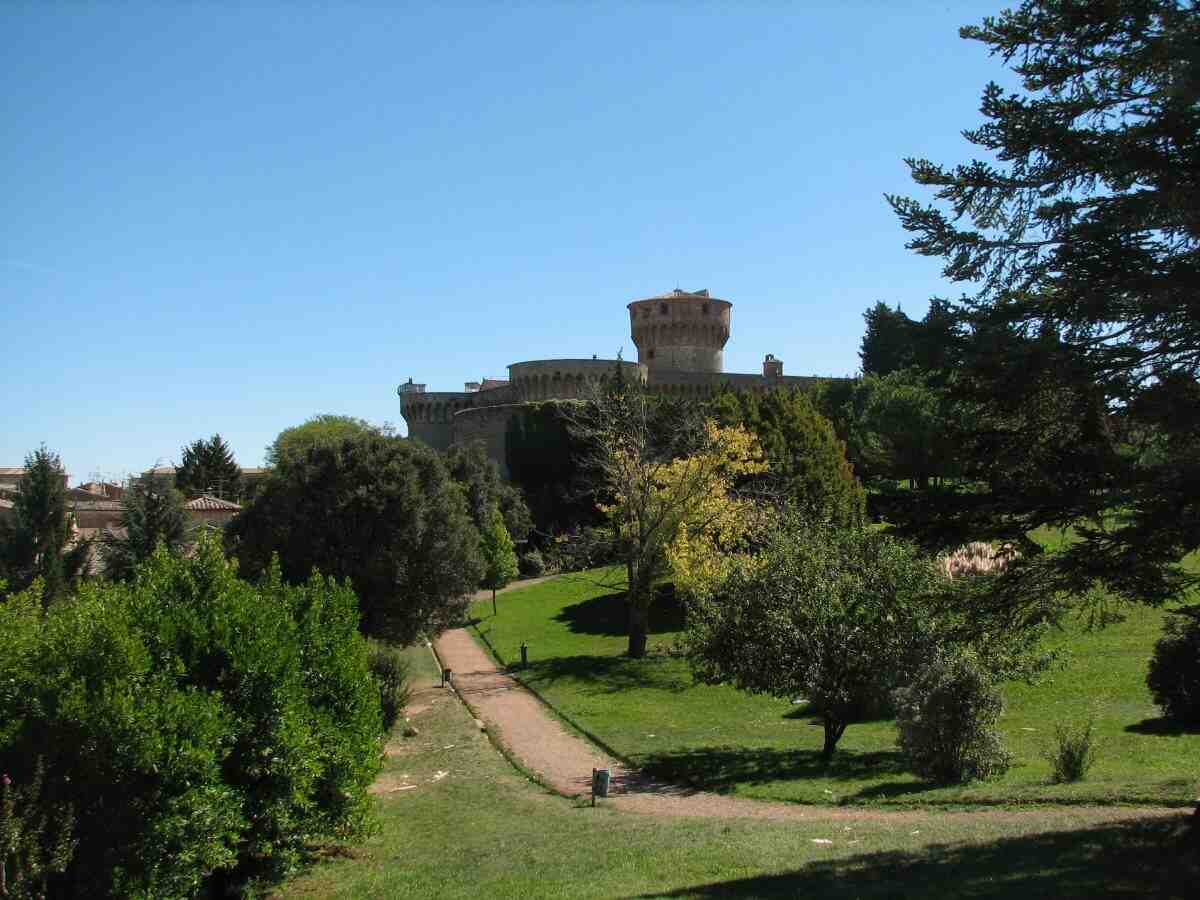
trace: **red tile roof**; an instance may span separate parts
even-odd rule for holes
[[[206,495],[203,495],[185,503],[184,508],[191,511],[239,511],[243,508],[235,503]]]

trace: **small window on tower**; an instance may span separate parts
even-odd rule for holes
[[[647,351],[647,358],[649,359],[653,359],[655,355],[655,350],[651,349]]]
[[[702,305],[702,315],[709,315],[709,305],[706,303]]]
[[[668,314],[668,306],[665,302],[660,304],[660,312],[663,316]]]

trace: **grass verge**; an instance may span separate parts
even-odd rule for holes
[[[361,847],[325,854],[326,860],[278,891],[280,897],[498,898],[725,897],[931,898],[1140,897],[1187,897],[1200,873],[1194,857],[1182,854],[1182,816],[1111,822],[1105,810],[1055,809],[1020,815],[997,811],[962,817],[920,813],[853,823],[812,821],[777,823],[749,820],[670,819],[624,813],[602,804],[596,809],[552,795],[531,784],[497,755],[461,704],[437,685],[437,669],[424,646],[411,651],[414,674],[426,683],[416,691],[410,713],[418,737],[394,739],[376,789],[380,832]]]
[[[1186,804],[1200,792],[1200,733],[1173,729],[1161,719],[1144,685],[1145,665],[1161,629],[1162,612],[1133,607],[1125,621],[1095,632],[1073,625],[1053,638],[1066,657],[1064,666],[1037,685],[1011,684],[1004,689],[1008,707],[1000,726],[1016,764],[1002,779],[963,786],[930,786],[907,772],[895,747],[895,728],[891,719],[855,724],[848,729],[831,764],[820,761],[821,730],[805,706],[721,687],[694,685],[685,662],[669,654],[681,623],[679,610],[660,606],[651,612],[651,654],[644,660],[626,659],[621,569],[609,568],[566,576],[499,596],[499,615],[492,616],[490,600],[473,607],[476,634],[504,664],[519,660],[519,644],[528,643],[531,666],[519,674],[560,716],[616,754],[667,779],[750,797],[812,803],[853,803],[877,805]],[[1054,785],[1045,755],[1058,723],[1082,720],[1094,715],[1099,759],[1086,781]]]

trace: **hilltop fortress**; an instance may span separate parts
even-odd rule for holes
[[[608,359],[554,359],[519,362],[508,365],[508,379],[485,378],[477,382],[467,382],[463,391],[431,393],[411,379],[398,387],[401,414],[407,425],[409,435],[437,449],[475,440],[483,440],[491,457],[506,471],[505,438],[509,419],[527,404],[550,400],[574,399],[587,395],[589,386],[622,366],[628,379],[639,379],[652,390],[680,396],[701,398],[724,386],[736,390],[764,391],[780,387],[806,386],[823,379],[813,376],[784,376],[782,361],[767,353],[760,373],[724,373],[724,347],[730,337],[732,302],[710,296],[707,290],[685,291],[678,290],[628,303],[632,339],[638,351],[637,362]]]

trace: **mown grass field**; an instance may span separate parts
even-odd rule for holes
[[[651,656],[642,660],[626,659],[621,571],[614,568],[570,575],[499,596],[499,615],[493,616],[490,601],[474,606],[474,634],[505,663],[517,662],[522,641],[529,644],[530,666],[519,677],[542,696],[560,716],[612,752],[667,779],[750,797],[820,804],[845,803],[878,805],[1185,804],[1200,794],[1200,732],[1176,730],[1162,721],[1144,684],[1146,663],[1161,629],[1163,612],[1141,607],[1130,608],[1125,621],[1094,632],[1075,622],[1050,641],[1063,651],[1064,663],[1037,685],[1009,684],[1004,687],[1007,709],[1000,726],[1015,764],[1003,778],[961,786],[930,786],[908,773],[895,746],[894,722],[883,720],[851,725],[841,740],[835,760],[827,766],[818,758],[822,731],[803,704],[693,683],[686,662],[668,654],[681,624],[678,610],[656,607],[651,620]],[[1099,760],[1085,782],[1053,785],[1045,756],[1057,724],[1079,722],[1094,715]]]
[[[1200,871],[1194,858],[1181,853],[1182,817],[1138,819],[1129,823],[1104,822],[1103,810],[1049,809],[1033,815],[993,811],[959,818],[920,812],[898,817],[883,814],[860,822],[766,822],[750,820],[663,819],[580,804],[546,793],[514,770],[475,727],[468,713],[446,691],[424,690],[414,698],[413,721],[421,734],[413,739],[394,738],[378,788],[379,833],[361,846],[328,853],[309,873],[280,888],[278,897],[497,898],[679,897],[978,898],[1189,897]],[[427,684],[436,682],[436,670],[426,648],[408,650],[415,671]]]

